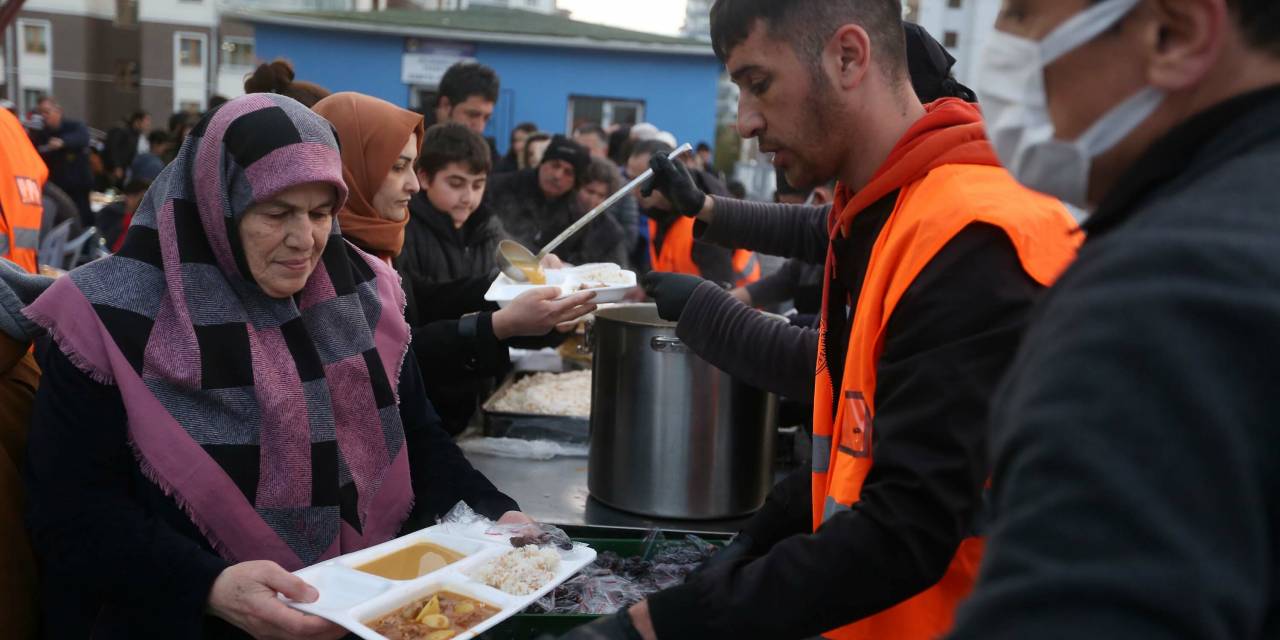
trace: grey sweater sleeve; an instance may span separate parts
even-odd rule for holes
[[[829,244],[828,221],[830,206],[813,206],[760,203],[713,196],[714,203],[714,215],[711,223],[697,223],[695,235],[700,240],[734,248],[746,249],[770,255],[799,259],[816,264],[824,264]]]
[[[780,304],[794,299],[799,285],[800,275],[799,263],[795,260],[789,260],[776,272],[744,287],[750,296],[753,305],[764,307]]]
[[[689,300],[677,328],[677,336],[699,356],[738,379],[758,388],[790,398],[806,401],[812,399],[818,339],[818,331],[795,327],[745,306],[719,287],[710,282],[699,285]]]

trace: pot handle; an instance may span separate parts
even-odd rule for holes
[[[584,321],[584,334],[582,343],[577,346],[576,350],[579,355],[592,355],[594,350],[595,338],[595,323],[594,318]]]
[[[654,336],[650,342],[650,346],[653,351],[661,353],[668,353],[685,354],[692,352],[679,338],[664,336]]]

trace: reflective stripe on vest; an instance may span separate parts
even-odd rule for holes
[[[813,435],[812,438],[812,459],[811,464],[813,473],[826,473],[829,468],[830,459],[832,444],[832,437],[828,436]]]
[[[1050,285],[1073,258],[1080,239],[1073,221],[1059,202],[1024,189],[1002,168],[976,165],[944,165],[903,189],[875,244],[854,308],[842,379],[833,382],[827,360],[827,311],[832,304],[845,305],[846,299],[832,299],[833,259],[829,252],[814,398],[814,458],[812,466],[812,517],[815,530],[828,520],[850,510],[860,499],[862,488],[874,462],[874,427],[877,362],[883,347],[884,334],[895,307],[922,270],[952,238],[969,225],[980,222],[1002,228],[1013,243],[1024,271],[1041,285]],[[920,640],[942,637],[949,630],[957,604],[972,590],[982,552],[982,539],[970,538],[963,541],[942,580],[923,592],[880,613],[822,635],[838,640],[881,638]]]
[[[16,228],[14,231],[14,246],[18,248],[31,249],[38,249],[40,233],[40,229]]]

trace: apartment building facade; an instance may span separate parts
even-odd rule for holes
[[[147,110],[159,124],[175,111],[203,111],[213,94],[239,95],[244,76],[256,67],[252,29],[246,24],[221,19],[225,8],[215,0],[27,0],[14,23],[1,33],[3,63],[0,67],[0,95],[14,102],[23,114],[31,111],[42,96],[54,95],[70,117],[84,121],[94,128],[108,129],[137,109]],[[254,5],[278,9],[347,9],[351,0],[254,0]]]
[[[976,82],[982,48],[993,30],[1002,0],[909,0],[903,4],[907,19],[917,22],[945,46],[957,60],[954,72],[958,80],[971,86]]]

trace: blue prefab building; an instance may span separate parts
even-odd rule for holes
[[[501,78],[502,93],[486,135],[494,136],[505,154],[510,131],[520,122],[531,121],[547,132],[565,132],[584,122],[610,124],[649,121],[672,133],[681,141],[715,140],[717,87],[722,68],[708,44],[695,40],[649,34],[578,22],[562,17],[507,9],[477,8],[454,11],[404,11],[317,13],[239,12],[235,17],[253,25],[258,59],[286,58],[293,63],[299,79],[315,82],[333,91],[358,91],[413,108],[434,104],[435,89],[441,75],[455,61],[474,59],[495,69]]]

